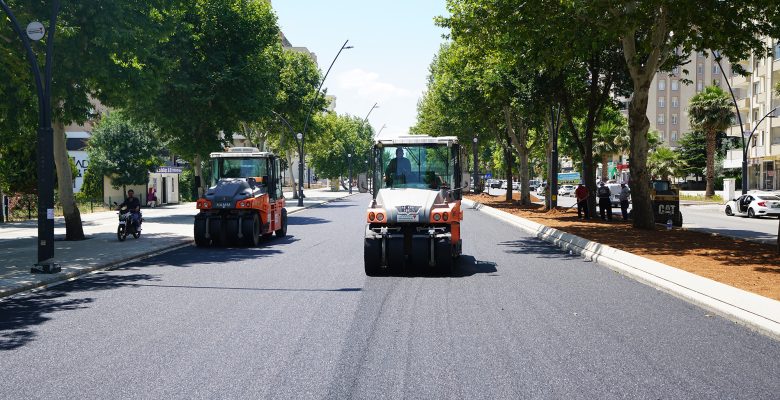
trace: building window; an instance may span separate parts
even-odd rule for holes
[[[677,80],[672,80],[671,83],[671,90],[675,91],[678,90],[679,90],[679,81]]]
[[[713,64],[712,67],[712,74],[714,75],[718,75],[720,72],[718,67],[717,64]]]
[[[753,93],[754,95],[762,93],[762,86],[760,81],[758,82],[754,82],[753,85]]]
[[[703,90],[703,81],[698,81],[697,84],[697,89],[696,87],[697,92],[702,92]]]
[[[664,114],[658,114],[657,117],[657,124],[660,125],[664,125],[665,123],[665,118]]]
[[[678,132],[676,131],[671,131],[671,140],[673,141],[677,141],[678,137]]]
[[[672,68],[672,74],[677,75],[679,75],[679,67],[677,66]]]
[[[660,108],[664,108],[665,106],[665,99],[664,97],[660,97],[658,100],[658,107]]]
[[[775,45],[774,50],[774,59],[776,60],[780,60],[780,42],[779,42]]]
[[[671,107],[676,108],[680,107],[679,106],[679,101],[678,97],[674,96],[671,99]]]
[[[665,90],[666,86],[666,81],[662,79],[658,81],[658,90],[661,91]]]
[[[671,124],[673,125],[677,125],[678,123],[678,116],[676,115],[671,115]]]
[[[721,80],[719,79],[714,79],[713,82],[714,85],[719,86],[721,85]]]
[[[699,63],[697,66],[697,74],[699,75],[703,75],[704,67],[703,63]]]

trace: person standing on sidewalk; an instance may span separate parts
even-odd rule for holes
[[[622,216],[624,221],[628,220],[628,213],[629,199],[630,193],[629,189],[625,183],[621,183],[621,189],[619,197]]]
[[[584,211],[584,219],[590,219],[589,212],[587,204],[587,200],[589,193],[587,188],[580,182],[575,191],[575,196],[577,204],[577,208],[578,218],[582,219]]]
[[[612,216],[611,201],[610,199],[611,193],[610,189],[606,186],[604,182],[602,181],[597,191],[597,195],[599,202],[600,215],[601,219],[605,221],[607,220],[612,221]]]

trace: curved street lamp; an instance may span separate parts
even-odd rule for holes
[[[54,262],[54,208],[53,153],[53,137],[51,103],[52,60],[57,18],[60,7],[60,0],[52,1],[52,11],[50,17],[46,42],[46,51],[43,77],[36,57],[31,46],[30,40],[40,40],[44,35],[39,25],[38,35],[23,31],[14,14],[4,0],[0,0],[0,5],[10,21],[13,29],[20,38],[32,71],[38,100],[39,118],[37,149],[38,203],[38,219],[37,262],[30,272],[55,273],[60,272],[60,266]]]
[[[322,79],[313,99],[311,103],[310,108],[305,121],[302,133],[299,133],[300,137],[299,168],[299,187],[298,206],[303,208],[303,182],[302,178],[304,174],[304,155],[303,153],[305,140],[305,136],[307,129],[309,120],[313,111],[313,109],[320,94],[321,89],[329,73],[342,51],[346,49],[352,49],[354,46],[347,46],[348,40],[346,40],[336,55]]]
[[[743,157],[742,162],[742,179],[741,186],[743,195],[747,193],[748,189],[748,146],[758,127],[765,118],[775,118],[775,112],[780,107],[776,107],[771,110],[758,121],[750,132],[746,132],[744,129],[744,125],[735,95],[729,81],[721,64],[721,54],[717,51],[713,51],[713,54],[726,83],[732,98],[740,128],[742,147],[742,153]]]

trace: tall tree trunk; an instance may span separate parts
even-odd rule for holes
[[[292,155],[288,152],[287,156],[287,160],[289,172],[290,179],[293,190],[293,199],[298,199],[298,187],[296,184],[295,176],[294,175],[295,169],[293,163]]]
[[[584,143],[585,147],[582,164],[582,173],[581,180],[584,182],[589,194],[587,203],[591,217],[597,215],[596,203],[596,192],[598,187],[595,182],[596,170],[592,149],[592,137],[585,133]]]
[[[632,210],[633,226],[640,229],[655,230],[655,225],[652,202],[650,196],[650,177],[647,165],[649,147],[647,137],[650,124],[646,114],[650,87],[652,80],[652,76],[638,84],[635,80],[635,88],[633,96],[628,108],[629,113],[630,143],[629,155],[630,159],[629,169],[630,173],[630,187],[632,195]]]
[[[204,180],[202,174],[202,159],[200,155],[197,155],[194,160],[194,172],[196,179],[196,194],[198,199],[202,198],[204,194],[204,183],[203,185]],[[216,171],[211,172],[216,174]]]
[[[602,180],[606,182],[609,178],[608,170],[608,166],[609,158],[610,154],[605,153],[601,155],[602,160],[602,170],[601,168],[602,176]]]
[[[511,115],[511,107],[507,105],[504,110],[507,128],[507,133],[511,142],[518,153],[520,161],[519,171],[520,177],[520,203],[523,205],[531,205],[529,183],[530,178],[529,169],[527,139],[528,141],[528,127],[521,121],[518,122],[519,126],[519,138],[517,135],[513,125]]]
[[[714,196],[714,190],[715,174],[714,167],[715,163],[716,141],[716,132],[711,131],[706,134],[706,189],[705,198],[710,198]]]
[[[504,152],[506,171],[507,184],[506,197],[506,201],[511,202],[513,199],[512,176],[513,164],[513,154],[509,145],[504,145]]]
[[[62,206],[65,220],[66,232],[66,240],[81,240],[85,239],[79,211],[75,199],[73,188],[73,180],[69,156],[67,150],[64,124],[60,121],[55,121],[53,128],[53,132],[54,136],[53,140],[54,158],[58,182],[58,193],[60,202]]]

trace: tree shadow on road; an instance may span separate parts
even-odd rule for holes
[[[87,308],[97,300],[87,295],[91,292],[115,289],[139,282],[154,282],[159,280],[156,276],[145,274],[117,275],[106,273],[98,273],[45,290],[6,299],[0,302],[0,351],[4,351],[16,349],[36,340],[37,334],[34,327],[41,325],[53,318],[53,314],[65,311],[75,311]]]
[[[551,259],[576,259],[581,258],[577,255],[569,254],[559,248],[539,239],[533,238],[524,238],[516,240],[498,243],[498,245],[504,247],[506,253],[513,254],[519,254],[536,255],[540,258]]]
[[[158,266],[190,267],[198,265],[239,263],[245,261],[251,261],[273,256],[284,253],[284,247],[299,240],[293,236],[289,235],[283,238],[274,237],[262,240],[258,247],[220,247],[216,246],[200,248],[194,246],[190,246],[171,252],[126,265],[121,269],[130,269],[153,265]]]

